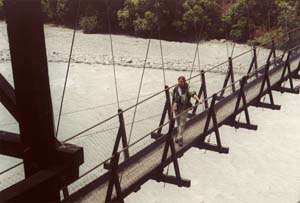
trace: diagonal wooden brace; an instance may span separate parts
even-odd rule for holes
[[[157,132],[155,132],[151,133],[151,138],[156,139],[157,139],[162,136],[162,133],[161,133],[163,125],[165,121],[167,114],[168,114],[169,121],[173,118],[170,95],[169,88],[168,86],[165,86],[165,92],[166,100],[163,111],[162,115]]]
[[[124,149],[125,149],[123,153],[124,153],[124,158],[125,160],[129,158],[129,154],[127,138],[126,133],[125,124],[124,119],[123,112],[120,108],[118,111],[119,115],[119,120],[120,124],[117,136],[113,150],[112,155],[114,156],[118,151],[119,145],[120,147],[120,141],[122,141],[123,150]],[[111,169],[111,164],[108,160],[104,165],[104,168],[108,170]]]
[[[280,110],[281,106],[279,105],[274,104],[273,94],[272,93],[272,89],[269,76],[270,62],[268,61],[266,66],[264,76],[261,87],[258,100],[255,101],[251,104],[252,106],[266,108],[274,110]],[[270,99],[270,104],[266,103],[260,101],[261,99],[265,94],[268,94]],[[267,85],[266,91],[265,89],[265,85]]]
[[[218,95],[214,94],[212,99],[210,107],[208,113],[205,125],[204,130],[202,134],[203,135],[200,140],[200,141],[195,144],[194,147],[201,149],[204,149],[221,153],[229,153],[229,148],[225,147],[222,146],[221,141],[218,124],[217,121],[215,107],[215,103]],[[206,138],[209,126],[211,119],[213,123],[213,129],[215,133],[217,144],[218,145],[213,145],[205,142],[205,138]]]
[[[201,98],[203,95],[204,106],[206,110],[208,108],[207,93],[206,82],[205,77],[205,73],[202,69],[201,72],[201,84],[198,94],[198,98],[202,99]],[[196,113],[198,107],[198,103],[200,102],[196,101],[193,109],[191,114],[188,115],[190,118],[194,116]]]
[[[118,172],[118,167],[120,155],[119,153],[116,153],[113,157],[111,161],[112,165],[112,168],[110,172],[110,178],[108,187],[106,195],[105,203],[114,203],[112,202],[124,203],[124,198],[122,197],[122,193],[119,179]],[[113,198],[113,190],[114,186],[116,190],[116,196],[117,197]]]
[[[300,79],[300,62],[299,60],[298,68],[297,69],[297,73],[292,77],[295,79]]]
[[[230,56],[228,59],[229,64],[228,67],[228,71],[223,84],[222,91],[220,92],[220,96],[217,97],[217,99],[220,99],[224,98],[225,89],[227,86],[230,78],[231,85],[232,91],[233,92],[235,92],[236,91],[234,81],[235,83],[234,77],[233,66],[232,59]]]
[[[250,66],[248,70],[247,75],[249,75],[252,71],[255,72],[256,79],[258,77],[258,73],[257,72],[258,68],[257,57],[257,51],[255,45],[253,48],[253,56]]]
[[[252,125],[250,121],[250,118],[248,110],[245,92],[244,88],[246,83],[247,83],[248,77],[246,76],[242,78],[242,79],[240,82],[240,88],[236,104],[233,116],[228,119],[227,120],[225,124],[237,128],[235,129],[242,128],[243,128],[251,130],[257,130],[257,125]],[[246,123],[241,123],[243,122],[236,121],[236,116],[243,111],[244,111],[246,119]],[[241,100],[242,102],[242,107],[240,111],[239,109]]]
[[[3,76],[0,72],[0,101],[4,106],[17,121],[19,121],[17,114],[16,100],[15,91],[13,87],[10,84]]]
[[[174,128],[174,126],[175,120],[173,119],[172,118],[168,134],[166,138],[165,145],[162,157],[160,166],[157,173],[152,177],[152,179],[157,181],[158,182],[163,182],[176,185],[180,187],[190,187],[192,181],[184,179],[181,176],[178,162],[178,158],[176,153],[174,141],[172,136],[172,132]],[[170,148],[171,154],[171,158],[174,166],[175,172],[175,176],[172,176],[164,174],[163,171],[165,164],[166,161],[168,157],[168,152]]]
[[[281,77],[280,83],[279,84],[274,90],[278,91],[282,93],[286,92],[295,94],[299,94],[299,90],[298,88],[294,88],[293,79],[291,71],[290,59],[292,52],[293,51],[289,51],[288,54],[283,71]],[[282,84],[287,80],[289,80],[290,86],[290,88],[283,87]],[[287,79],[285,79],[286,75],[286,70],[287,72]]]
[[[273,61],[276,66],[276,47],[275,42],[276,41],[272,40],[272,45],[271,50],[267,59],[267,64],[270,63],[271,65],[271,59],[273,55],[273,60],[275,61]]]

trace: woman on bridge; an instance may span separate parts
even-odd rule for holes
[[[178,132],[175,139],[175,142],[179,144],[179,146],[183,146],[183,132],[185,127],[186,119],[187,121],[188,109],[193,106],[190,100],[192,98],[196,99],[200,104],[202,103],[197,95],[195,91],[191,91],[189,85],[186,81],[185,77],[183,76],[179,76],[178,79],[178,83],[174,89],[172,95],[172,106],[175,113],[178,128]]]

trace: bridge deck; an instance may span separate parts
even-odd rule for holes
[[[155,175],[160,165],[163,152],[165,145],[165,137],[162,137],[151,144],[128,159],[127,161],[120,164],[118,174],[121,179],[121,185],[123,196],[126,196],[140,187],[144,183],[150,179],[152,175]],[[98,202],[105,202],[108,184],[110,176],[108,172],[72,195],[65,201],[88,202],[93,202],[96,198]],[[176,146],[176,152],[178,156],[181,156],[204,136],[203,132],[208,113],[208,109],[188,121],[184,135],[184,143],[183,147]],[[238,95],[238,91],[215,103],[216,115],[219,126],[223,125],[226,120],[234,114],[234,110]],[[252,77],[249,82],[245,86],[245,94],[248,106],[249,105],[261,97],[260,90],[264,75],[260,74],[258,78]],[[280,82],[284,66],[284,62],[282,62],[275,67],[269,69],[269,75],[272,88],[276,87]],[[298,64],[299,52],[296,48],[291,58],[291,67],[292,75],[297,73],[298,69]],[[212,133],[213,127],[212,122],[210,122],[209,130],[206,134]],[[170,151],[165,165],[171,164]],[[259,72],[263,73],[266,66]],[[115,189],[112,197],[116,196]],[[286,70],[285,77],[286,79],[288,74]],[[264,91],[266,92],[267,86],[265,85]],[[239,111],[242,108],[242,104],[240,104]]]

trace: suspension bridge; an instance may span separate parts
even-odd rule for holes
[[[277,104],[272,92],[277,91],[284,93],[299,94],[299,86],[294,85],[295,80],[300,78],[300,27],[275,38],[269,42],[239,54],[216,66],[192,76],[188,80],[189,84],[198,84],[198,95],[203,102],[194,104],[188,111],[189,117],[185,127],[183,147],[174,143],[174,136],[177,132],[176,117],[172,112],[170,94],[176,85],[168,86],[156,93],[140,100],[140,88],[135,104],[125,109],[119,109],[118,113],[62,141],[56,139],[58,129],[54,133],[48,75],[42,23],[39,19],[39,8],[33,6],[33,10],[21,10],[22,3],[8,5],[8,31],[15,84],[14,89],[2,75],[0,79],[1,88],[0,99],[3,105],[20,124],[20,134],[1,131],[0,138],[1,143],[0,153],[5,155],[24,159],[24,161],[0,173],[2,175],[9,173],[13,176],[16,168],[23,166],[25,170],[25,179],[21,179],[0,192],[0,202],[44,201],[67,202],[124,202],[124,198],[132,193],[140,190],[143,184],[150,180],[172,184],[182,187],[190,187],[191,181],[183,178],[178,161],[190,148],[197,148],[225,154],[229,153],[229,146],[223,146],[220,127],[224,125],[251,130],[257,130],[257,126],[250,121],[251,112],[247,109],[251,106],[276,110],[280,110],[281,106]],[[206,75],[210,72],[217,71],[226,68],[222,87],[217,91],[212,93],[207,91],[208,87]],[[235,61],[244,60],[250,59],[244,74],[237,77],[234,70]],[[137,119],[137,111],[141,114],[150,106],[152,107],[149,117]],[[170,165],[174,164],[175,176],[164,174],[164,169]],[[258,50],[261,46],[270,50],[267,57],[259,57]],[[155,127],[144,121],[155,117],[159,119]],[[33,17],[22,21],[16,20],[25,15],[29,15]],[[32,71],[23,71],[24,64],[32,67]],[[24,35],[24,31],[35,34],[34,38]],[[25,47],[34,54],[25,53],[20,47]],[[102,133],[101,138],[90,136],[94,133]],[[245,114],[245,123],[238,118],[241,114]],[[37,55],[40,59],[35,63],[31,62]],[[211,136],[215,137],[215,143],[210,142]],[[101,151],[102,146],[106,145],[107,151]],[[36,105],[29,104],[28,94],[31,102]],[[194,61],[196,57],[198,49],[197,45]],[[93,132],[97,128],[102,132]],[[264,99],[269,97],[269,103]],[[83,141],[82,136],[88,137]]]

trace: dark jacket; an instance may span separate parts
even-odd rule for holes
[[[193,97],[196,93],[195,91],[191,91],[189,85],[187,84],[182,88],[181,89],[181,94],[179,88],[181,88],[177,85],[174,89],[172,95],[172,100],[173,106],[175,111],[180,111],[185,110],[191,107],[192,107],[191,100],[190,102],[191,97]]]

